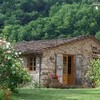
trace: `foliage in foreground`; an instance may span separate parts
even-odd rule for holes
[[[29,81],[30,81],[30,77],[29,74],[26,69],[25,70],[22,66],[21,60],[19,58],[19,53],[14,50],[10,45],[10,43],[6,43],[5,41],[1,41],[0,52],[0,87],[1,91],[2,89],[4,90],[9,89],[13,92],[14,92],[16,88],[21,86]]]
[[[93,59],[91,62],[91,67],[88,72],[87,75],[90,80],[92,80],[93,85],[96,87],[96,86],[100,86],[100,58],[96,59]]]

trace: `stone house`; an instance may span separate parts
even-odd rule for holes
[[[22,57],[24,61],[24,66],[28,68],[33,79],[41,84],[45,85],[47,82],[48,78],[48,74],[52,73],[56,73],[58,76],[59,81],[64,85],[81,85],[83,80],[85,79],[85,75],[89,67],[90,61],[92,59],[96,59],[100,53],[100,41],[96,40],[95,37],[91,36],[80,36],[69,39],[65,39],[49,40],[42,40],[25,42],[17,43],[15,47],[17,51],[23,52],[21,57]]]

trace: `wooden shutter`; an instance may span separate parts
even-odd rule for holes
[[[83,74],[81,72],[82,68],[81,70],[82,66],[82,55],[77,55],[76,58],[76,78],[81,78],[81,74]]]
[[[57,57],[57,68],[62,68],[63,66],[63,55],[62,54],[58,54]]]
[[[56,68],[59,81],[62,83],[62,79],[63,71],[63,54],[57,54],[57,63]]]
[[[40,62],[40,57],[36,57],[36,71],[39,72]]]

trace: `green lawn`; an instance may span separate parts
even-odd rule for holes
[[[19,95],[14,96],[16,95],[13,95],[11,98],[11,100],[100,100],[100,89],[22,89],[19,91]]]

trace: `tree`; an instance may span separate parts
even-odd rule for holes
[[[13,93],[16,89],[16,88],[21,86],[30,81],[30,76],[26,69],[23,67],[22,66],[21,59],[19,59],[19,57],[20,53],[15,51],[10,45],[10,44],[4,41],[0,41],[2,43],[0,47],[0,88],[5,89],[10,89]]]
[[[100,40],[100,31],[96,33],[95,37],[99,40]]]
[[[14,1],[8,0],[0,0],[0,33],[7,34],[7,37],[8,41],[14,39],[17,43],[17,41],[21,41],[25,40],[27,41],[31,40],[46,39],[62,38],[62,34],[65,37],[69,37],[69,36],[73,37],[79,35],[94,35],[99,31],[100,23],[100,9],[96,10],[92,5],[92,4],[94,0],[12,0]]]
[[[3,28],[2,32],[7,38],[7,40],[11,42],[21,40],[18,38],[18,34],[19,36],[21,26],[17,24],[15,25],[7,25]]]
[[[4,25],[5,15],[1,13],[0,14],[0,28]]]

